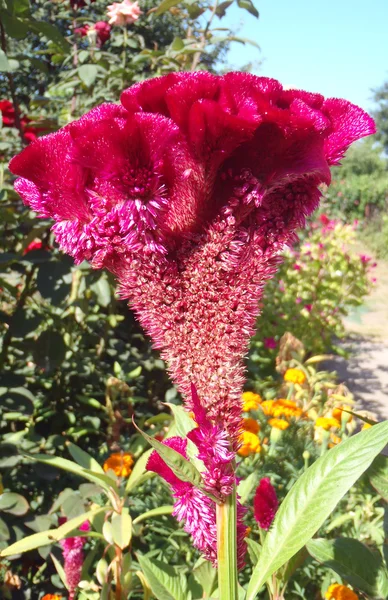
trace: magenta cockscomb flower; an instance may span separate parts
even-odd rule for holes
[[[265,530],[269,529],[275,517],[278,507],[278,501],[276,492],[268,477],[261,479],[256,491],[254,499],[254,516],[260,527]]]
[[[186,435],[193,442],[198,450],[197,458],[203,462],[204,468],[202,475],[202,489],[197,489],[190,483],[181,481],[166,464],[156,451],[152,452],[147,464],[147,469],[158,473],[171,487],[175,501],[173,515],[177,517],[178,521],[185,521],[184,530],[192,536],[194,545],[209,560],[215,565],[217,560],[216,504],[214,500],[206,495],[207,491],[221,503],[231,494],[234,486],[237,482],[232,463],[235,456],[226,432],[219,427],[212,424],[206,415],[206,410],[202,407],[194,386],[192,386],[192,400],[194,419],[197,426]],[[243,522],[245,510],[238,501],[237,506],[237,540],[238,562],[239,569],[244,566],[246,547],[245,537],[246,527]],[[187,440],[179,437],[173,437],[162,442],[187,458]]]
[[[76,592],[76,589],[81,579],[81,575],[84,558],[83,548],[86,542],[86,538],[78,536],[79,537],[70,537],[60,541],[64,559],[64,569],[66,577],[66,581],[69,592],[69,600],[74,600]],[[86,521],[78,528],[82,531],[86,532],[90,531],[90,525],[88,521]],[[59,520],[60,526],[68,520],[62,516]]]
[[[60,246],[78,262],[88,259],[95,268],[104,267],[115,273],[122,298],[128,298],[140,321],[169,366],[170,374],[191,407],[190,385],[194,382],[211,422],[226,430],[236,442],[239,432],[244,371],[243,360],[258,312],[258,304],[265,282],[274,274],[282,247],[295,239],[295,232],[319,203],[318,184],[330,182],[330,165],[337,164],[353,140],[375,132],[373,120],[359,108],[347,102],[297,90],[284,90],[277,81],[244,73],[231,73],[221,77],[202,72],[194,73],[175,73],[134,85],[122,94],[122,105],[104,104],[54,134],[38,139],[10,162],[11,171],[21,177],[14,185],[24,201],[42,216],[55,219],[53,230]]]
[[[156,451],[153,451],[147,463],[147,470],[155,472],[168,482],[171,487],[173,496],[175,500],[173,514],[179,521],[184,521],[184,530],[192,536],[194,546],[202,553],[205,558],[215,564],[217,559],[217,540],[215,503],[200,490],[196,488],[190,483],[181,481],[166,464]],[[179,437],[173,437],[161,442],[167,446],[174,449],[187,459],[187,441]]]

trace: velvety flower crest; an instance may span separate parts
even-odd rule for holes
[[[76,589],[81,579],[81,575],[84,559],[83,548],[86,542],[86,538],[78,536],[76,537],[69,537],[60,541],[64,559],[64,569],[66,577],[67,586],[69,591],[69,600],[74,600],[76,592]],[[90,525],[88,521],[85,521],[79,528],[80,530],[85,532],[90,531]],[[60,526],[68,520],[63,517],[59,519]]]
[[[128,298],[139,319],[168,364],[171,375],[192,410],[191,383],[195,384],[212,425],[226,429],[236,443],[240,430],[242,388],[244,380],[244,358],[259,309],[258,304],[265,282],[274,274],[282,247],[294,240],[296,229],[304,225],[305,219],[319,204],[319,184],[330,182],[330,165],[337,164],[350,144],[357,139],[374,132],[374,121],[361,109],[345,101],[296,90],[284,90],[278,81],[243,73],[232,73],[222,76],[201,72],[177,73],[135,84],[121,95],[121,105],[105,104],[55,133],[39,139],[11,161],[10,169],[21,178],[14,184],[24,201],[43,217],[55,220],[53,230],[60,246],[78,262],[88,259],[95,268],[105,267],[116,275],[122,297]]]

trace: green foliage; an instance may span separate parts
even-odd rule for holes
[[[296,554],[316,532],[333,510],[339,501],[371,463],[373,459],[385,446],[388,432],[388,421],[357,435],[342,443],[319,459],[300,477],[283,502],[277,514],[272,528],[266,537],[260,556],[247,591],[247,600],[253,600],[261,587],[274,572]]]
[[[376,121],[378,136],[382,143],[386,151],[388,151],[388,80],[382,86],[374,91],[374,100],[377,105],[377,108],[374,113],[374,117]]]
[[[371,288],[370,275],[370,263],[358,255],[354,250],[355,232],[353,227],[332,221],[325,225],[319,220],[312,223],[301,241],[292,248],[285,251],[282,263],[273,279],[267,284],[262,304],[262,311],[257,324],[258,334],[252,339],[250,359],[248,366],[250,377],[260,379],[265,372],[266,365],[272,366],[273,359],[277,351],[279,341],[283,334],[288,331],[303,342],[306,352],[315,354],[325,352],[331,348],[336,339],[344,336],[343,317],[349,314],[352,308],[360,305]]]

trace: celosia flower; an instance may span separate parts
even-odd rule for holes
[[[316,421],[314,426],[316,427],[314,428],[322,428],[326,431],[328,431],[332,428],[339,428],[340,424],[337,419],[330,417],[319,417]]]
[[[198,426],[188,433],[187,437],[195,444],[198,450],[198,458],[202,460],[205,468],[202,474],[202,490],[196,488],[190,483],[181,481],[154,450],[147,463],[147,469],[156,472],[170,484],[175,501],[173,515],[177,517],[178,521],[185,521],[184,530],[193,536],[193,545],[200,550],[206,559],[216,565],[217,550],[216,511],[215,502],[204,493],[205,489],[222,501],[230,494],[237,481],[232,466],[234,454],[230,449],[230,445],[226,433],[217,426],[213,426],[206,416],[206,412],[201,405],[194,386],[192,387],[194,419]],[[246,552],[245,533],[245,526],[242,520],[244,513],[244,508],[237,501],[237,548],[239,569],[243,566]],[[172,448],[186,458],[187,439],[172,437],[162,443]]]
[[[249,431],[245,431],[240,435],[239,442],[240,440],[240,445],[237,451],[238,454],[243,457],[246,457],[252,454],[259,453],[261,452],[261,444],[260,440],[257,435]]]
[[[3,127],[15,127],[15,112],[14,107],[12,102],[8,100],[2,100],[0,103],[0,110],[2,117],[2,123]]]
[[[278,507],[278,501],[276,492],[268,477],[261,479],[256,491],[254,499],[254,516],[260,527],[265,530],[268,531],[275,517]]]
[[[291,425],[287,421],[282,419],[277,418],[273,418],[268,420],[268,422],[271,427],[277,429],[281,430],[285,430]]]
[[[23,133],[24,140],[28,142],[32,142],[37,138],[37,134],[45,131],[46,127],[32,126],[28,124],[32,121],[26,115],[20,114],[20,126]],[[0,101],[0,111],[2,115],[2,121],[3,127],[16,127],[15,109],[13,103],[7,100],[2,100],[4,101]]]
[[[304,372],[300,369],[294,368],[290,368],[285,372],[284,377],[284,381],[296,384],[302,385],[304,384],[306,380],[306,376]]]
[[[262,399],[260,395],[250,391],[248,392],[244,392],[242,395],[243,407],[243,412],[248,412],[252,410],[257,410],[260,405],[262,401]]]
[[[111,26],[104,21],[99,21],[91,26],[86,24],[81,27],[75,29],[74,32],[78,34],[82,37],[89,36],[94,34],[96,37],[98,47],[102,47],[106,41],[110,39]]]
[[[255,419],[251,418],[244,418],[242,421],[242,428],[246,431],[252,432],[252,433],[256,434],[258,433],[260,429],[260,425]]]
[[[119,452],[111,454],[108,459],[104,462],[103,467],[104,471],[112,470],[117,477],[121,477],[126,478],[131,474],[132,468],[134,461],[130,453]]]
[[[133,24],[139,17],[142,13],[137,1],[133,2],[130,0],[123,0],[123,2],[119,3],[114,2],[113,4],[108,6],[107,15],[109,18],[109,23],[113,25],[122,26]]]
[[[81,577],[82,568],[84,560],[83,547],[86,542],[86,538],[78,536],[76,537],[71,537],[61,540],[60,544],[62,548],[64,560],[64,568],[67,586],[69,591],[69,600],[74,600],[76,592],[76,589],[80,581]],[[86,521],[78,528],[82,531],[86,532],[90,530],[90,525],[88,521]],[[59,524],[61,525],[68,520],[65,518],[59,518]]]
[[[129,299],[139,319],[168,364],[171,375],[191,408],[190,384],[195,384],[212,422],[224,424],[235,443],[239,434],[245,353],[256,323],[258,304],[265,282],[274,274],[282,247],[295,239],[295,231],[319,204],[319,184],[330,181],[330,165],[337,164],[352,141],[374,132],[374,123],[362,110],[345,101],[296,90],[284,90],[277,81],[244,73],[232,73],[219,77],[205,72],[175,73],[134,85],[121,95],[122,106],[105,104],[50,136],[43,137],[12,160],[9,168],[21,177],[15,185],[24,200],[43,217],[55,219],[54,232],[61,247],[78,262],[89,260],[95,268],[106,267],[118,278],[121,296]]]
[[[358,600],[358,595],[353,592],[349,587],[339,584],[332,584],[328,589],[324,597],[328,600]]]

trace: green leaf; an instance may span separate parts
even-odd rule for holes
[[[108,476],[95,473],[84,468],[69,460],[54,456],[41,454],[32,454],[25,453],[24,455],[31,460],[40,462],[44,464],[47,464],[53,467],[67,471],[79,476],[101,486],[106,492],[109,492],[111,488],[118,494],[117,484]]]
[[[33,359],[37,366],[43,369],[47,372],[51,372],[56,368],[60,366],[65,358],[66,352],[66,346],[62,336],[58,331],[52,330],[47,330],[42,332],[35,343],[33,351]]]
[[[112,532],[113,542],[122,550],[128,547],[132,538],[132,521],[128,508],[123,508],[121,514],[114,513],[111,520],[112,528]]]
[[[237,0],[238,6],[241,8],[246,10],[255,17],[259,19],[259,13],[258,11],[251,0]]]
[[[245,504],[254,488],[257,486],[259,480],[259,476],[256,472],[252,472],[251,474],[239,483],[237,490],[238,496],[239,494],[241,504]]]
[[[51,41],[58,46],[58,48],[65,52],[69,52],[71,47],[69,43],[61,34],[57,27],[47,22],[43,21],[36,21],[32,19],[24,19],[25,22],[29,24],[30,29],[36,32],[41,34],[46,37]]]
[[[98,509],[94,509],[83,514],[67,522],[58,528],[45,531],[25,537],[0,552],[0,557],[6,557],[15,555],[48,545],[49,545],[64,538],[78,528],[83,522],[88,520],[91,521],[98,514],[106,511],[108,507],[99,507]]]
[[[134,525],[154,516],[169,515],[172,513],[174,507],[171,505],[164,505],[166,506],[161,506],[154,509],[149,510],[135,518],[133,522]]]
[[[162,14],[171,8],[175,6],[176,6],[182,2],[182,0],[163,0],[161,4],[158,7],[154,14],[158,16]]]
[[[332,540],[327,540],[322,538],[310,540],[307,545],[307,549],[311,556],[319,562],[332,569],[354,587],[373,597],[381,597],[383,592],[388,587],[388,577],[379,554],[372,553],[364,544],[357,540],[349,538],[340,538]]]
[[[371,484],[382,497],[386,501],[388,502],[388,457],[381,455],[376,457],[372,464],[367,473]]]
[[[184,575],[173,567],[155,559],[150,559],[143,555],[138,555],[137,557],[142,570],[150,586],[153,593],[158,600],[187,600],[186,588],[187,586]]]
[[[29,505],[26,499],[22,495],[10,492],[6,492],[0,495],[0,511],[2,511],[17,516],[21,516],[27,513],[29,509]]]
[[[78,73],[81,80],[87,87],[91,87],[95,81],[97,77],[98,71],[98,67],[93,64],[83,64],[78,69]]]
[[[173,40],[173,41],[170,46],[171,50],[175,51],[179,51],[183,49],[185,47],[184,44],[183,40],[179,37],[175,37]]]
[[[257,563],[259,559],[262,548],[261,544],[252,539],[248,537],[246,540],[247,543],[249,556],[254,567]]]
[[[234,0],[225,0],[224,2],[220,3],[217,7],[216,11],[216,15],[220,18],[224,17],[228,8],[233,4]]]
[[[54,554],[50,554],[50,558],[51,558],[54,564],[56,570],[65,588],[68,589],[65,571],[64,570],[61,564]]]
[[[202,481],[201,475],[194,465],[193,465],[179,453],[143,432],[136,426],[136,427],[141,434],[158,453],[166,464],[181,481],[192,483],[195,487],[199,487]]]
[[[9,62],[7,57],[4,51],[0,49],[0,72],[10,72],[11,70]]]
[[[29,27],[23,20],[11,15],[4,11],[1,14],[1,18],[6,31],[7,35],[15,39],[23,39],[29,31]]]
[[[128,494],[137,486],[146,470],[146,465],[149,458],[153,450],[149,449],[141,455],[139,459],[136,461],[132,471],[128,479],[126,486],[125,493]]]
[[[101,466],[95,459],[86,452],[74,444],[70,442],[66,445],[73,459],[82,467],[98,474],[104,474],[103,468]]]
[[[217,570],[213,566],[210,561],[200,558],[194,566],[193,570],[193,574],[195,578],[199,583],[202,587],[205,596],[211,596],[216,586],[217,582]]]
[[[388,420],[347,439],[320,458],[302,475],[291,489],[279,509],[272,528],[267,534],[259,560],[254,570],[247,592],[247,600],[254,600],[258,591],[268,578],[307,543],[331,513],[340,500],[368,467],[374,458],[385,446],[388,433]]]

